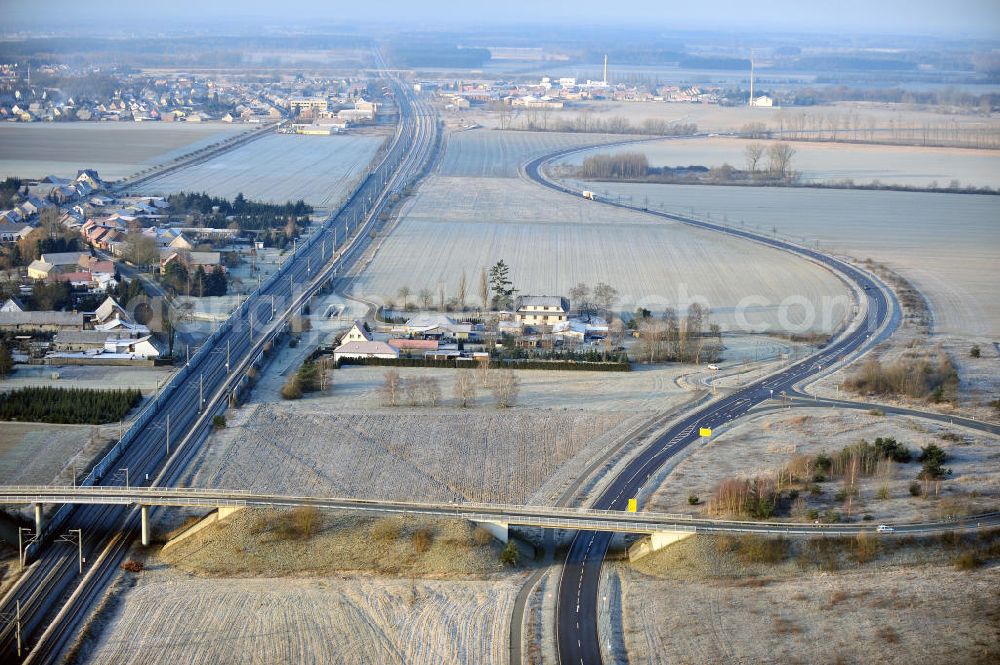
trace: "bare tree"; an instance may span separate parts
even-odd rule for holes
[[[479,379],[479,384],[484,388],[489,386],[490,380],[490,357],[487,355],[478,357],[477,361],[478,363],[476,371]]]
[[[765,150],[765,146],[761,143],[756,141],[746,145],[744,152],[744,157],[746,165],[746,169],[752,174],[756,174],[760,165],[760,162],[763,157]]]
[[[409,406],[420,406],[422,399],[422,390],[423,378],[407,380],[402,382],[402,392],[406,397],[406,401]]]
[[[571,306],[577,310],[580,314],[585,314],[589,309],[588,297],[591,289],[584,283],[580,282],[575,286],[570,288],[568,293],[571,301]]]
[[[430,289],[425,288],[420,290],[418,298],[419,297],[423,307],[425,310],[430,309],[433,298],[433,294]]]
[[[475,378],[470,370],[458,369],[453,388],[453,394],[460,407],[465,408],[475,401],[477,391]]]
[[[384,377],[384,381],[380,391],[383,403],[388,406],[396,406],[399,401],[400,394],[402,387],[402,382],[398,370],[394,369],[390,369],[385,372]]]
[[[594,289],[593,296],[594,304],[605,317],[610,317],[610,310],[617,300],[619,295],[617,289],[603,282],[599,282]]]
[[[665,329],[664,334],[666,356],[673,358],[679,357],[680,353],[680,343],[679,326],[676,312],[673,308],[668,306],[664,310],[662,317]]]
[[[467,280],[464,268],[459,278],[458,289],[458,300],[459,308],[463,311],[465,310],[467,294]]]
[[[769,170],[773,176],[782,179],[791,176],[791,162],[795,151],[789,144],[782,142],[778,142],[770,145],[768,149],[769,166]]]
[[[397,294],[399,298],[403,300],[403,310],[405,311],[408,307],[408,298],[412,293],[409,287],[403,286],[398,290]]]
[[[424,400],[426,405],[434,407],[439,406],[441,402],[442,396],[439,382],[437,378],[428,376],[422,378],[422,388],[424,392]]]
[[[650,318],[643,321],[640,325],[639,329],[643,352],[642,355],[651,363],[662,357],[662,345],[665,335],[666,327],[665,322]]]
[[[484,311],[489,309],[490,287],[489,279],[486,268],[482,268],[479,280],[479,294],[482,307]]]
[[[626,328],[624,323],[621,318],[615,317],[609,324],[609,332],[608,337],[614,347],[619,347],[623,344],[625,335]]]
[[[495,400],[497,408],[509,408],[515,404],[518,392],[518,380],[513,370],[508,369],[498,372],[492,383],[492,390]]]

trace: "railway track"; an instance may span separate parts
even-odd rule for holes
[[[81,485],[119,485],[115,470],[127,467],[135,484],[172,485],[183,473],[211,429],[212,417],[224,409],[229,397],[246,385],[246,370],[262,361],[265,352],[288,329],[288,322],[325,283],[336,279],[362,254],[381,215],[422,171],[433,154],[438,128],[437,116],[400,81],[393,79],[394,96],[401,113],[396,132],[380,161],[359,184],[352,195],[304,242],[283,266],[245,300],[138,416],[124,438],[93,468]],[[59,508],[27,555],[35,561],[0,600],[0,615],[14,617],[15,602],[20,601],[22,654],[17,654],[16,624],[11,620],[0,627],[0,662],[54,663],[62,657],[95,603],[105,591],[135,536],[138,515],[136,507],[90,505]],[[84,539],[83,552],[89,563],[82,579],[77,571],[77,552],[52,541],[68,528],[82,528]]]

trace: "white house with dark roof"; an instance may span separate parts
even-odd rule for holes
[[[397,349],[384,342],[378,341],[352,341],[341,345],[334,349],[333,356],[335,361],[345,358],[398,358],[399,352]]]
[[[22,222],[7,222],[0,219],[0,242],[14,242],[25,237],[31,232],[32,228],[29,224]]]
[[[6,300],[0,307],[0,312],[24,312],[25,310],[23,303],[19,299],[12,297]]]
[[[369,342],[373,340],[371,333],[366,329],[363,321],[359,320],[355,320],[350,330],[345,334],[341,340],[342,345],[350,342]]]
[[[568,299],[557,296],[531,296],[525,295],[517,299],[515,310],[515,318],[519,324],[531,326],[551,326],[567,321],[570,307]]]

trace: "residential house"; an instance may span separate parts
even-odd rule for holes
[[[83,169],[78,171],[75,181],[78,184],[85,184],[91,188],[91,190],[88,195],[94,191],[97,191],[103,188],[104,184],[100,178],[97,171],[92,169]]]
[[[30,225],[22,222],[11,223],[0,220],[0,242],[15,242],[25,237],[31,232],[32,228]]]
[[[60,252],[58,253],[45,253],[40,256],[41,261],[52,265],[59,269],[65,270],[68,269],[74,269],[81,266],[81,258],[85,257],[89,257],[89,253],[81,252]]]
[[[27,269],[27,274],[30,279],[46,279],[53,273],[55,266],[49,263],[39,260],[34,260],[29,265]]]
[[[565,298],[557,296],[520,296],[517,301],[515,309],[515,318],[518,323],[529,326],[552,326],[567,321],[569,312],[569,301]]]
[[[0,312],[21,312],[25,311],[23,303],[15,297],[10,297],[0,307]]]
[[[398,358],[399,353],[397,349],[384,342],[376,341],[355,341],[340,345],[334,350],[333,355],[335,361],[345,358]]]
[[[349,342],[368,342],[373,340],[371,333],[367,330],[363,321],[359,320],[355,320],[351,328],[341,339],[341,344],[345,344]]]

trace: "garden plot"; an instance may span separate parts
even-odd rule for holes
[[[959,510],[967,514],[1000,509],[1000,453],[997,449],[998,437],[917,418],[875,415],[865,412],[815,408],[801,408],[761,413],[744,419],[724,430],[719,429],[708,444],[697,443],[697,453],[685,457],[661,483],[646,506],[650,511],[690,513],[707,516],[706,503],[719,482],[728,477],[772,474],[789,462],[793,454],[835,453],[863,438],[870,443],[877,437],[892,437],[909,448],[915,461],[896,465],[894,475],[884,482],[874,478],[864,478],[859,482],[860,492],[852,506],[853,518],[869,513],[875,521],[915,521],[941,518],[942,514]],[[933,443],[944,449],[948,456],[945,466],[954,473],[941,482],[939,498],[913,498],[907,488],[921,470],[916,458],[921,448]],[[806,497],[807,507],[828,508],[843,512],[845,508],[833,500],[842,483],[832,481],[822,484],[823,495]],[[877,499],[877,491],[883,484],[889,489],[887,498]],[[690,506],[687,498],[693,494],[701,499],[701,505]]]
[[[878,181],[885,184],[925,187],[933,183],[945,188],[953,180],[958,180],[962,186],[1000,187],[1000,151],[925,147],[796,142],[791,144],[794,149],[793,168],[804,182],[833,182],[850,179],[860,185]],[[742,139],[717,137],[678,140],[674,139],[630,145],[598,148],[568,156],[565,162],[578,165],[589,155],[628,152],[644,153],[653,167],[680,167],[694,165],[717,167],[727,163],[738,169],[745,169],[744,148],[753,141]],[[758,142],[766,146],[772,144],[772,140],[763,139]]]
[[[448,137],[445,154],[437,172],[441,176],[502,177],[515,177],[519,166],[537,156],[565,148],[584,146],[623,140],[620,136],[594,134],[546,133],[478,129],[453,133]]]
[[[969,573],[940,565],[897,566],[846,572],[814,572],[775,580],[769,576],[732,582],[658,578],[623,565],[615,565],[621,571],[624,645],[629,662],[652,663],[879,663],[909,665],[918,664],[994,662],[1000,651],[998,624],[1000,569],[989,568]]]
[[[406,285],[414,294],[425,288],[436,294],[440,283],[449,297],[454,296],[463,270],[470,285],[468,303],[475,303],[476,283],[481,270],[502,259],[510,266],[514,286],[525,294],[565,294],[577,282],[607,282],[620,291],[619,310],[632,311],[640,305],[657,312],[667,305],[683,308],[696,297],[711,308],[713,320],[729,330],[761,325],[773,328],[830,331],[839,325],[848,308],[847,289],[833,274],[793,255],[706,231],[545,191],[530,182],[507,178],[434,178],[426,183],[366,269],[354,281],[350,292],[369,300],[396,300],[398,290]]]
[[[308,663],[381,664],[507,663],[507,630],[516,588],[511,582],[384,581],[363,578],[287,580],[257,579],[195,579],[168,571],[150,570],[140,575],[136,585],[127,591],[86,661],[106,665],[141,663],[146,665],[206,662],[234,665],[265,663]]]
[[[747,226],[792,237],[825,250],[883,262],[913,283],[929,300],[934,320],[934,331],[963,335],[1000,335],[1000,297],[996,288],[996,257],[1000,251],[1000,197],[992,196],[902,192],[629,184],[625,183],[590,183],[593,189],[627,196],[637,203],[648,199],[650,207],[686,214],[692,212],[736,225],[745,222]]]
[[[118,180],[150,166],[167,162],[179,156],[220,141],[248,129],[244,126],[215,123],[106,123],[73,122],[69,123],[1,123],[0,131],[0,179],[9,176],[41,178],[51,174],[63,177],[75,177],[79,169],[94,168],[104,180]]]
[[[330,210],[349,192],[384,141],[384,137],[358,135],[322,137],[280,134],[272,134],[193,166],[144,182],[138,190],[144,193],[167,194],[182,191],[196,191],[231,199],[241,192],[249,199],[277,203],[301,199],[322,211]]]
[[[335,413],[307,402],[294,405],[263,404],[246,407],[226,430],[215,434],[206,444],[192,484],[205,487],[244,488],[260,492],[395,499],[463,500],[525,504],[551,476],[572,460],[585,462],[612,444],[645,417],[619,413],[560,412],[518,409],[504,412],[486,409],[456,412],[411,409]]]

